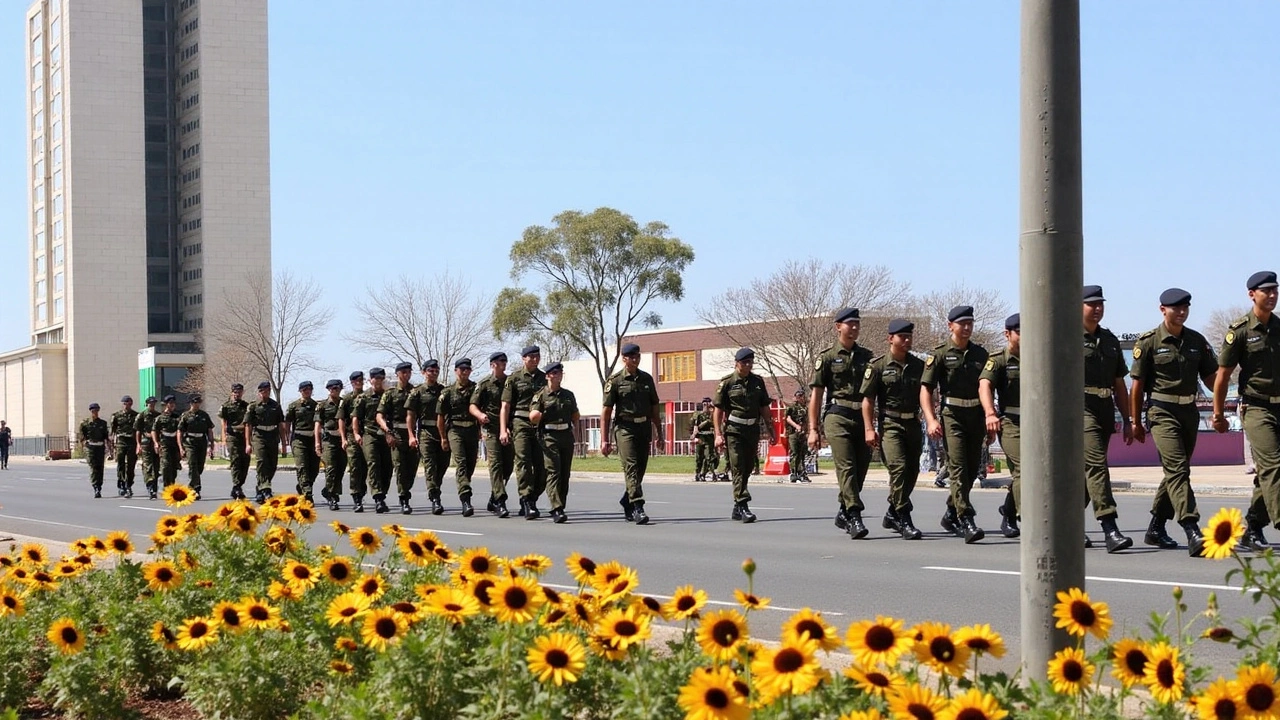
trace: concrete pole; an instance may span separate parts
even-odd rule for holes
[[[1084,585],[1083,359],[1081,313],[1083,269],[1079,0],[1021,0],[1020,305],[1023,335],[1021,345],[1022,470],[1021,603],[1022,665],[1026,678],[1045,679],[1047,661],[1068,642],[1066,634],[1054,629],[1053,609],[1057,591]]]

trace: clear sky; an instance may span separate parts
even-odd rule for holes
[[[337,370],[385,360],[348,349],[340,337],[361,322],[343,301],[402,272],[427,276],[446,267],[470,276],[478,289],[496,291],[508,282],[508,249],[528,224],[547,224],[561,210],[614,206],[641,221],[662,220],[698,254],[686,277],[686,301],[658,308],[668,326],[696,323],[695,309],[722,289],[767,274],[785,258],[825,257],[851,263],[885,264],[920,291],[957,281],[999,288],[1012,307],[1017,304],[1019,3],[1011,1],[767,2],[379,2],[272,0],[270,7],[273,263],[323,283],[339,310],[322,350]],[[1175,284],[1194,293],[1193,328],[1213,309],[1245,301],[1244,279],[1257,268],[1279,269],[1280,133],[1280,3],[1270,1],[1126,0],[1082,3],[1086,282],[1104,284],[1109,302],[1106,324],[1121,333],[1155,326],[1159,292]],[[0,238],[0,350],[30,342],[27,299],[23,2],[4,3],[0,71]]]

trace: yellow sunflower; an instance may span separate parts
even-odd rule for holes
[[[546,627],[555,627],[565,620],[568,616],[570,611],[565,607],[553,605],[546,605],[545,610],[539,618],[539,625]]]
[[[695,590],[690,584],[682,587],[677,588],[664,609],[664,614],[669,618],[675,620],[688,620],[697,617],[699,613],[706,603],[708,598],[706,593],[700,589]]]
[[[334,647],[336,651],[347,653],[351,653],[357,651],[359,647],[358,643],[351,636],[340,636],[335,640]]]
[[[191,488],[185,485],[175,484],[164,489],[162,493],[162,497],[166,505],[170,507],[179,508],[191,504],[195,501],[195,493]]]
[[[841,643],[837,630],[825,622],[821,614],[808,608],[804,608],[790,617],[782,626],[782,637],[783,641],[790,640],[808,639],[817,643],[820,650],[830,652],[840,647]]]
[[[256,515],[237,515],[228,521],[228,528],[239,535],[246,536],[250,536],[254,535],[259,524],[260,520]]]
[[[919,629],[923,637],[915,646],[915,653],[918,660],[934,668],[948,673],[954,676],[959,676],[965,673],[970,651],[967,646],[959,645],[951,635],[949,625],[935,622],[920,623]]]
[[[177,563],[187,570],[193,570],[199,568],[199,563],[195,556],[185,550],[181,550],[178,554],[177,559]]]
[[[874,667],[868,668],[851,665],[844,670],[845,676],[853,680],[858,687],[868,694],[882,697],[886,697],[905,688],[907,683],[905,678],[899,674],[891,671],[878,669]]]
[[[590,582],[597,592],[602,592],[600,588],[606,588],[629,571],[629,568],[616,560],[610,560],[610,561],[597,565]]]
[[[239,604],[231,601],[222,601],[215,605],[212,612],[212,616],[219,628],[224,628],[233,633],[239,633],[245,630],[247,626],[244,620]]]
[[[1277,720],[1280,716],[1280,685],[1277,681],[1275,669],[1268,664],[1264,663],[1251,667],[1243,667],[1238,671],[1237,683],[1244,702],[1245,716],[1254,720]]]
[[[758,653],[751,663],[751,675],[760,693],[762,702],[767,704],[784,695],[803,695],[817,686],[823,676],[817,657],[818,644],[811,640],[785,641],[777,649],[766,649]]]
[[[7,615],[22,616],[25,612],[25,605],[21,597],[0,584],[0,618]]]
[[[1006,651],[1002,637],[992,629],[989,624],[976,624],[958,629],[954,635],[956,644],[966,646],[972,652],[997,658],[1002,658]]]
[[[905,631],[901,620],[878,615],[875,620],[864,620],[854,623],[847,632],[846,643],[860,665],[869,667],[878,664],[892,666],[903,653],[911,649],[913,645],[913,635]]]
[[[321,574],[330,581],[338,585],[345,585],[354,581],[356,576],[355,566],[350,559],[342,556],[337,556],[326,559],[321,568]]]
[[[429,613],[439,616],[456,625],[461,624],[468,618],[480,614],[481,608],[479,603],[471,593],[463,589],[452,587],[444,587],[426,597],[426,605]]]
[[[1204,531],[1204,546],[1203,557],[1214,559],[1223,559],[1231,555],[1244,533],[1245,529],[1241,512],[1237,507],[1221,508],[1215,515],[1211,517]]]
[[[736,601],[747,611],[763,610],[768,607],[771,598],[760,597],[751,593],[745,592],[736,588],[734,592]]]
[[[568,570],[571,575],[580,586],[585,586],[591,584],[591,581],[594,576],[597,566],[595,562],[577,552],[574,552],[566,558],[566,565]]]
[[[397,538],[397,546],[406,560],[412,564],[419,566],[427,566],[436,562],[437,558],[415,537],[405,535]]]
[[[751,712],[748,703],[736,689],[735,684],[740,681],[731,669],[722,666],[714,669],[697,668],[693,671],[688,683],[681,688],[677,701],[681,709],[685,711],[686,720],[747,720]]]
[[[126,531],[114,531],[109,533],[106,539],[106,543],[110,551],[121,555],[133,552],[133,546]]]
[[[489,576],[478,576],[476,579],[466,585],[472,595],[480,605],[486,609],[491,610],[493,605],[493,597],[491,593],[496,583],[493,577]]]
[[[1091,681],[1095,667],[1086,658],[1082,650],[1074,648],[1066,648],[1058,652],[1048,663],[1048,676],[1055,692],[1067,695],[1078,695]]]
[[[1112,623],[1107,604],[1103,602],[1091,602],[1089,596],[1077,587],[1066,591],[1058,591],[1057,596],[1058,602],[1055,606],[1054,615],[1058,620],[1056,627],[1066,629],[1069,634],[1083,637],[1087,633],[1092,634],[1100,640],[1105,640],[1109,633]]]
[[[939,720],[948,707],[948,701],[943,697],[920,685],[910,684],[897,693],[889,695],[888,703],[891,714],[896,718],[909,718],[913,720]]]
[[[387,589],[387,583],[381,574],[367,574],[358,579],[354,585],[354,591],[358,592],[374,600],[380,599]]]
[[[354,666],[349,662],[343,660],[335,659],[330,661],[329,668],[332,673],[342,676],[348,675],[354,672]]]
[[[1161,643],[1151,646],[1149,660],[1145,667],[1143,682],[1158,702],[1169,704],[1181,699],[1183,695],[1185,682],[1185,669],[1179,658],[1179,649],[1162,641]]]
[[[697,639],[704,652],[717,661],[728,661],[737,657],[743,644],[748,638],[748,629],[745,617],[736,609],[710,612],[703,616],[697,634]]]
[[[515,567],[532,573],[536,575],[540,575],[551,569],[553,565],[552,561],[548,557],[538,554],[526,554],[513,559],[511,564]]]
[[[549,604],[558,606],[563,604],[564,597],[559,592],[552,588],[545,586],[540,586],[540,590],[547,604]]]
[[[87,553],[81,553],[72,558],[72,562],[82,567],[86,568],[93,565],[93,559],[91,554]]]
[[[884,717],[878,709],[873,707],[865,710],[851,712],[840,716],[838,720],[884,720]]]
[[[446,545],[440,544],[431,551],[440,562],[446,563],[450,563],[454,562],[456,558],[453,552]]]
[[[1001,720],[1007,716],[1008,712],[1002,708],[996,698],[975,688],[969,690],[951,700],[948,706],[940,715],[940,720]]]
[[[427,552],[433,554],[437,548],[444,547],[436,534],[428,530],[424,530],[417,533],[413,538],[420,543]]]
[[[581,595],[570,598],[567,604],[568,618],[576,625],[584,629],[594,628],[598,612],[594,598],[589,596]]]
[[[326,619],[331,626],[342,624],[349,624],[362,615],[369,611],[372,604],[372,598],[358,592],[349,592],[337,596],[330,603],[326,611]]]
[[[268,588],[268,597],[274,600],[283,601],[288,601],[297,600],[302,596],[302,592],[292,584],[282,582],[277,580],[272,580]]]
[[[259,598],[251,597],[245,597],[240,601],[239,608],[242,621],[247,629],[274,629],[280,626],[281,621],[280,614],[280,609]]]
[[[488,551],[485,547],[467,549],[459,561],[460,568],[473,576],[478,575],[487,575],[496,576],[502,565]]]
[[[177,633],[178,646],[183,650],[189,651],[200,650],[218,639],[217,625],[209,618],[203,617],[194,617],[186,620]]]
[[[1130,638],[1125,638],[1118,641],[1112,649],[1112,656],[1113,662],[1112,675],[1121,681],[1126,688],[1143,682],[1149,654],[1146,644]]]
[[[373,528],[367,527],[360,527],[350,531],[348,537],[352,545],[358,552],[365,553],[371,553],[376,552],[382,547],[382,541],[378,534]]]
[[[399,615],[407,627],[411,627],[421,620],[426,615],[426,611],[424,607],[412,601],[403,600],[391,604],[389,607]]]
[[[612,572],[612,563],[608,566],[603,566],[598,570],[595,587],[600,594],[602,604],[625,598],[637,588],[639,584],[638,576],[633,569],[621,566],[618,572]],[[607,569],[609,572],[601,572]]]
[[[532,620],[545,601],[537,581],[528,577],[505,577],[496,581],[494,587],[488,592],[494,613],[500,622],[523,623]]]
[[[313,506],[309,503],[305,503],[291,509],[290,514],[291,519],[300,524],[311,524],[315,522],[317,516]]]
[[[285,581],[300,591],[305,591],[313,587],[319,581],[319,576],[313,568],[306,564],[291,559],[285,565],[282,574]]]
[[[25,566],[16,566],[9,568],[5,577],[13,581],[24,584],[28,582],[32,573]]]
[[[532,647],[527,650],[526,660],[529,671],[542,683],[552,682],[558,686],[576,681],[585,668],[585,648],[576,636],[568,633],[556,632],[536,638]]]
[[[57,589],[58,584],[55,577],[45,570],[35,570],[29,574],[26,583],[37,590],[50,591]]]
[[[1244,696],[1238,683],[1220,677],[1199,694],[1191,699],[1199,720],[1234,720],[1247,716]]]
[[[54,622],[50,627],[47,633],[48,640],[64,655],[74,655],[83,650],[85,645],[85,635],[77,627],[74,621],[67,617],[62,617]]]
[[[389,645],[398,641],[405,631],[406,625],[400,615],[390,608],[379,608],[370,611],[366,614],[361,629],[361,636],[366,645],[380,651],[385,650]]]
[[[263,542],[276,554],[282,554],[287,551],[294,549],[296,545],[296,536],[292,529],[285,526],[274,526],[263,535]]]
[[[73,577],[81,572],[82,566],[72,561],[62,561],[54,565],[53,572],[56,577],[63,579]]]
[[[638,613],[642,613],[651,617],[657,617],[661,619],[666,619],[663,613],[663,604],[655,598],[648,596],[638,596],[633,598],[630,604]]]
[[[596,628],[596,634],[609,641],[619,651],[625,650],[632,645],[643,641],[649,637],[650,631],[650,619],[646,616],[637,614],[632,608],[611,610],[598,620]]]
[[[160,644],[167,650],[175,650],[179,648],[177,635],[161,621],[156,621],[152,627],[151,636],[154,641]]]
[[[47,549],[44,545],[36,543],[26,543],[22,547],[19,553],[19,557],[22,562],[30,566],[43,566],[48,560],[49,555]]]
[[[106,544],[100,538],[94,537],[90,537],[88,540],[91,548],[91,552],[96,555],[105,555],[108,551]]]
[[[336,534],[343,536],[350,535],[351,529],[348,525],[336,520],[330,523],[330,527],[334,530]]]
[[[150,588],[155,591],[167,591],[180,586],[183,581],[183,576],[169,560],[158,560],[146,564],[142,567],[143,576]]]

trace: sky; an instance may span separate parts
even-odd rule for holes
[[[661,220],[697,253],[685,276],[685,299],[656,306],[667,327],[697,324],[697,309],[725,289],[769,274],[787,259],[818,258],[888,267],[920,293],[957,282],[997,289],[1013,310],[1017,306],[1019,3],[1008,0],[971,3],[718,0],[633,2],[379,2],[273,0],[269,10],[273,264],[327,287],[336,319],[317,349],[337,370],[384,361],[342,341],[362,322],[346,303],[402,273],[428,277],[446,268],[470,278],[477,292],[495,292],[510,283],[508,251],[526,226],[548,223],[559,211],[613,206],[642,222]],[[1159,323],[1157,296],[1172,284],[1193,292],[1192,328],[1213,310],[1247,302],[1244,279],[1257,269],[1278,269],[1280,58],[1273,31],[1280,26],[1280,3],[1258,0],[1211,4],[1186,0],[1082,2],[1085,279],[1107,289],[1107,325],[1118,333],[1139,332]],[[8,1],[0,40],[0,194],[0,351],[30,343],[26,257],[24,2]]]

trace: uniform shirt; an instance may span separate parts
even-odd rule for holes
[[[531,371],[522,368],[508,375],[502,394],[502,401],[507,403],[516,411],[527,414],[535,395],[547,386],[546,375],[541,369],[535,368]]]
[[[1020,415],[1020,357],[1012,354],[1007,347],[990,356],[979,378],[990,381],[997,398],[999,412],[1002,416],[1007,412],[1007,408],[1019,408],[1015,413]]]
[[[152,441],[150,435],[154,427],[155,422],[161,413],[152,409],[148,409],[138,413],[135,425],[135,431],[141,434],[141,443],[144,447],[152,445]]]
[[[423,433],[425,432],[435,436],[437,432],[436,422],[439,399],[445,388],[443,384],[437,383],[433,384],[423,383],[415,388],[411,393],[407,402],[408,409],[413,412],[419,425],[418,432]]]
[[[359,392],[352,390],[342,396],[339,417],[345,422],[345,430],[348,441],[354,441],[354,430],[353,423],[355,403],[363,391]]]
[[[341,397],[336,401],[326,397],[317,403],[315,410],[315,422],[320,423],[324,442],[341,444],[338,436],[339,422],[339,417],[344,401]]]
[[[82,421],[79,427],[79,436],[82,441],[104,442],[110,436],[110,429],[107,422],[99,417],[95,419],[91,416]]]
[[[499,426],[499,417],[501,410],[501,403],[507,376],[500,378],[491,375],[474,384],[474,388],[468,402],[474,405],[488,416],[491,431],[497,434]]]
[[[1280,395],[1280,319],[1273,313],[1265,324],[1251,312],[1229,325],[1219,357],[1220,367],[1240,367],[1238,391],[1242,397],[1252,396],[1263,399]]]
[[[745,378],[734,372],[721,379],[713,396],[713,404],[726,414],[723,431],[728,434],[749,432],[759,429],[762,410],[770,405],[771,399],[763,379],[755,373],[749,373]],[[755,419],[754,423],[748,424],[733,422],[734,417],[750,420]]]
[[[279,403],[274,398],[268,397],[266,399],[254,401],[247,406],[245,414],[244,423],[247,427],[255,428],[255,432],[266,434],[279,432],[279,425],[284,421],[284,413]],[[272,430],[256,431],[257,426],[265,426],[272,427]]]
[[[410,396],[415,388],[412,384],[402,388],[397,384],[385,390],[379,403],[377,412],[382,415],[384,421],[390,429],[407,432],[407,423],[408,401]]]
[[[1200,378],[1217,373],[1217,357],[1205,337],[1198,332],[1184,327],[1180,338],[1170,334],[1162,322],[1158,327],[1140,335],[1133,348],[1133,363],[1131,377],[1143,380],[1145,391],[1187,396],[1198,394]]]
[[[860,391],[863,396],[874,400],[878,411],[890,410],[896,413],[915,414],[919,412],[920,387],[925,366],[923,361],[917,357],[908,353],[904,361],[899,362],[887,354],[876,358],[866,367]]]
[[[790,419],[799,425],[801,429],[796,431],[790,424],[786,425],[788,436],[796,434],[807,434],[808,430],[808,412],[806,404],[799,402],[794,402],[786,407],[786,417]]]
[[[925,360],[924,370],[921,379],[922,384],[932,390],[936,387],[943,397],[977,400],[978,395],[979,376],[990,355],[981,345],[971,342],[962,350],[949,339],[932,350]]]
[[[117,443],[126,442],[132,444],[134,440],[134,432],[139,412],[130,408],[117,411],[112,415],[110,423],[110,433],[114,436]]]
[[[464,384],[460,381],[447,386],[440,394],[437,407],[437,414],[445,417],[446,427],[455,422],[475,422],[475,418],[469,414],[469,405],[474,402],[478,390],[477,383],[471,382]]]
[[[1123,378],[1129,371],[1118,338],[1106,328],[1099,327],[1094,334],[1084,332],[1085,372],[1085,387],[1112,389],[1116,379]]]
[[[183,444],[202,443],[207,442],[208,434],[214,428],[214,422],[211,416],[203,409],[195,410],[189,410],[182,414],[179,420],[179,428],[183,434]]]
[[[552,390],[548,387],[543,388],[534,394],[531,400],[530,409],[537,410],[542,413],[541,422],[543,426],[558,424],[572,423],[574,415],[580,413],[575,396],[569,389],[562,387],[557,390]],[[572,432],[572,427],[561,430],[560,432]],[[557,430],[547,430],[552,433]]]
[[[617,372],[608,379],[604,387],[603,396],[603,405],[614,409],[614,418],[638,425],[642,419],[647,424],[652,416],[652,408],[660,403],[654,380],[649,373],[638,369],[634,375],[628,375],[624,369]]]
[[[355,402],[353,409],[353,417],[359,421],[361,435],[367,435],[382,436],[383,432],[377,423],[376,418],[379,406],[386,393],[385,389],[381,392],[376,392],[371,389],[364,392]]]
[[[290,424],[292,435],[296,437],[301,436],[313,439],[315,416],[318,403],[314,398],[308,399],[299,397],[289,404],[284,416],[285,421]]]
[[[159,414],[155,419],[153,423],[153,428],[161,444],[172,443],[176,445],[177,441],[176,434],[179,428],[180,416],[176,413],[172,413],[165,412]]]
[[[866,366],[873,358],[871,351],[866,348],[856,344],[851,350],[847,350],[838,342],[818,356],[810,387],[826,388],[826,403],[836,400],[857,404],[862,400],[861,386]]]
[[[714,436],[714,426],[712,412],[705,410],[700,410],[691,417],[691,426],[696,429],[696,434],[700,436]]]
[[[227,429],[228,433],[243,437],[243,426],[247,409],[249,403],[243,399],[237,401],[229,398],[221,407],[218,414],[219,419],[226,421]]]

